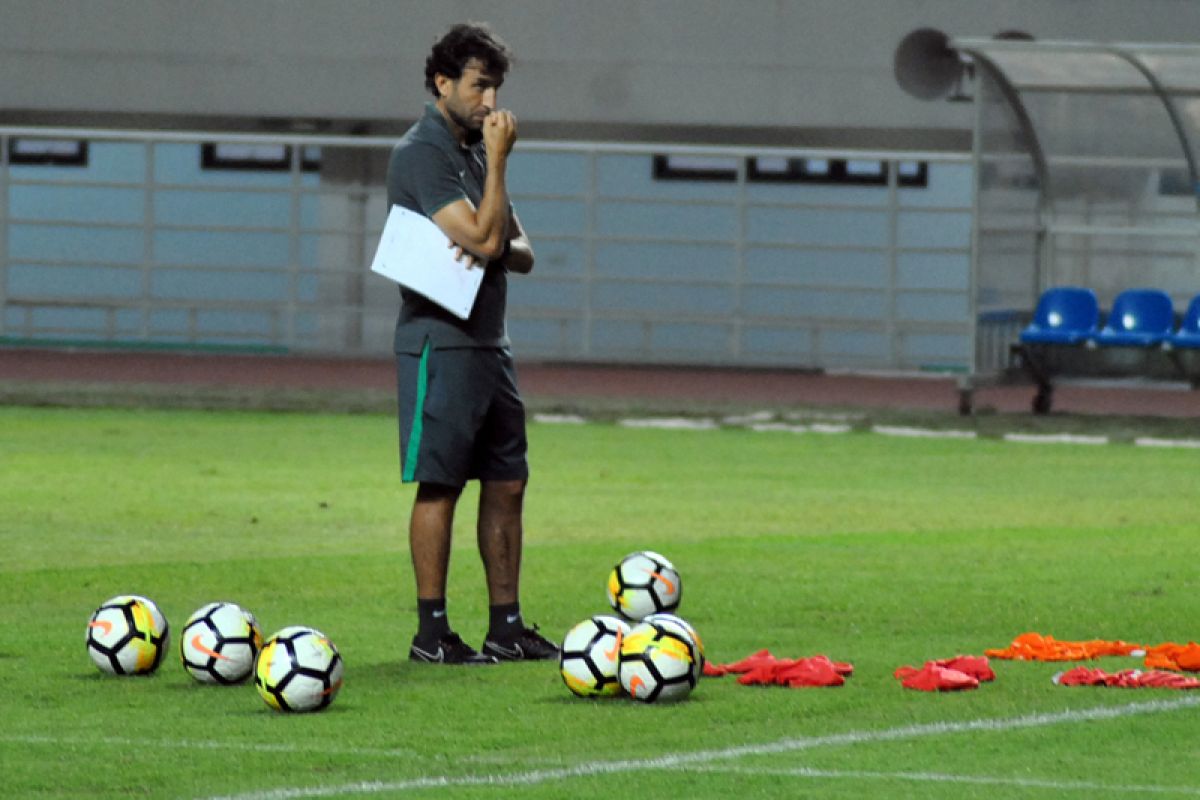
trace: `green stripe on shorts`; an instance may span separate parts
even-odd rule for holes
[[[409,435],[409,439],[402,477],[404,481],[413,481],[415,476],[422,434],[423,420],[423,408],[427,392],[428,376],[428,360],[430,349],[430,343],[426,341],[422,350],[418,371],[418,380],[417,391],[414,406],[414,416]]]

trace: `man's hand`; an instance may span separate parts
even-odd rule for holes
[[[503,109],[497,109],[485,118],[483,126],[483,138],[489,161],[496,158],[504,158],[510,153],[517,138],[517,124],[515,116],[510,111]]]
[[[468,269],[478,267],[483,264],[483,260],[479,258],[452,240],[448,242],[448,247],[455,250],[454,256],[456,261],[465,262]]]

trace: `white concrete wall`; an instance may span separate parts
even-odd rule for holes
[[[346,126],[358,120],[374,131],[415,116],[424,100],[423,63],[431,43],[454,21],[485,18],[514,48],[520,61],[502,96],[534,133],[608,139],[626,131],[633,137],[660,126],[678,138],[735,141],[750,130],[965,129],[970,125],[968,105],[912,100],[897,87],[891,69],[897,42],[915,27],[935,26],[952,35],[987,35],[1016,28],[1042,38],[1170,42],[1200,28],[1200,4],[1191,0],[711,0],[513,0],[509,2],[381,0],[0,0],[0,121],[22,121],[32,112],[97,121],[107,115],[147,115],[152,124],[168,116],[324,119]]]

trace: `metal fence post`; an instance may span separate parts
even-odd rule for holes
[[[582,335],[581,353],[585,358],[592,353],[592,334],[596,249],[596,211],[598,155],[594,148],[588,151],[588,161],[586,195],[586,217],[584,234],[585,240],[585,254],[582,320],[581,319]]]
[[[8,204],[8,175],[9,171],[8,148],[9,137],[0,134],[0,339],[7,335],[8,299],[8,231],[9,227]]]
[[[885,324],[886,335],[890,346],[891,369],[899,369],[902,363],[902,350],[900,336],[898,332],[897,315],[898,259],[897,251],[899,244],[899,230],[898,161],[887,161],[887,202],[888,220],[887,285],[887,317]]]
[[[155,167],[155,142],[147,140],[144,144],[144,154],[145,176],[143,188],[143,253],[141,269],[140,322],[140,338],[144,341],[150,341],[150,319],[153,312],[151,299],[153,288],[152,284],[155,254],[154,240],[155,230],[155,195],[157,178]]]

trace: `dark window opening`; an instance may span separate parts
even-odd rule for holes
[[[719,157],[676,155],[655,155],[653,159],[653,177],[657,180],[711,181],[732,182],[737,180],[738,159],[734,157]]]
[[[291,167],[293,150],[292,145],[247,143],[203,143],[201,147],[201,165],[203,169],[216,170],[268,171],[288,171]],[[320,147],[304,146],[301,151],[300,168],[302,172],[316,172],[320,170],[321,162]]]
[[[15,137],[8,141],[8,160],[10,164],[56,166],[86,167],[88,163],[88,143],[82,140]]]
[[[783,158],[779,157],[757,157],[749,160],[747,175],[749,180],[759,182],[810,183],[833,185],[864,185],[887,186],[890,164],[885,161],[868,159]],[[925,187],[928,181],[928,166],[925,162],[901,161],[896,163],[898,185],[902,187]]]

